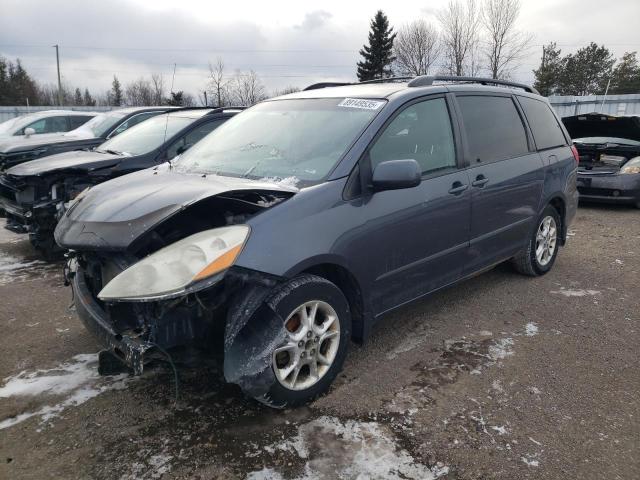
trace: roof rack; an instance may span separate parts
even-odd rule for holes
[[[243,110],[249,107],[245,106],[227,106],[225,107],[214,107],[211,111],[206,114],[208,115],[215,114],[223,112],[226,110]],[[207,108],[213,108],[211,107],[204,107]]]
[[[395,77],[389,77],[377,79],[363,81],[356,84],[368,84],[383,83],[392,82],[405,81],[409,81],[415,78],[416,77],[410,76],[399,76]]]
[[[489,78],[458,76],[443,76],[439,75],[433,76],[428,76],[424,75],[413,78],[408,84],[409,87],[414,87],[431,86],[434,82],[439,81],[474,83],[478,83],[482,85],[497,85],[518,88],[530,93],[539,94],[539,92],[534,88],[528,85],[509,81]]]
[[[341,86],[351,85],[354,83],[346,82],[319,82],[321,83],[317,83],[310,85],[303,89],[303,91],[305,91],[319,89],[323,88]]]

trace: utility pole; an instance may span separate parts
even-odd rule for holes
[[[204,90],[204,97],[205,107],[208,106],[207,96],[207,92],[208,91]]]
[[[59,45],[55,44],[54,47],[56,50],[57,73],[58,83],[58,102],[59,106],[62,106],[63,102],[61,83],[60,67],[59,58]]]

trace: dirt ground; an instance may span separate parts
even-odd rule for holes
[[[96,364],[97,344],[74,316],[69,289],[62,285],[61,265],[48,265],[38,260],[24,238],[2,230],[0,242],[0,479],[82,478],[311,479],[355,478],[442,479],[640,479],[640,211],[621,207],[581,206],[553,271],[542,278],[522,278],[505,265],[396,312],[377,325],[368,344],[352,347],[343,372],[329,394],[305,408],[275,412],[244,397],[236,386],[224,384],[218,359],[199,366],[189,362],[178,365],[178,403],[171,367],[159,364],[140,377],[97,377]]]

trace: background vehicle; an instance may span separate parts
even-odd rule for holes
[[[33,246],[48,257],[56,251],[53,231],[58,220],[65,210],[65,204],[71,200],[88,187],[125,174],[154,166],[172,159],[186,150],[240,110],[236,109],[205,109],[181,109],[153,116],[105,142],[92,151],[72,151],[46,157],[15,166],[0,175],[0,208],[4,209],[7,219],[6,228],[17,233],[28,233]]]
[[[510,259],[520,272],[535,277],[551,270],[578,204],[575,183],[577,164],[568,136],[547,102],[528,86],[495,80],[460,77],[419,77],[328,88],[315,88],[260,103],[233,118],[187,152],[173,165],[142,171],[93,187],[72,205],[56,227],[56,242],[74,252],[69,267],[79,317],[109,351],[139,373],[155,347],[169,348],[201,340],[212,327],[225,321],[224,370],[226,379],[241,386],[247,394],[274,407],[299,405],[326,391],[342,366],[350,339],[365,340],[373,324],[393,309]]]
[[[632,204],[640,209],[640,116],[615,116],[595,113],[562,118],[562,120],[572,138],[580,156],[577,185],[581,199],[598,202]]]
[[[171,110],[174,107],[136,107],[115,110],[98,115],[74,130],[53,138],[39,138],[39,136],[21,137],[15,137],[0,139],[0,172],[21,163],[46,156],[73,150],[90,149],[131,127],[155,115]]]
[[[48,110],[31,113],[7,120],[7,121],[0,123],[0,138],[15,136],[28,136],[39,135],[39,139],[46,138],[41,136],[47,134],[64,133],[79,127],[97,115],[97,112],[64,110]]]

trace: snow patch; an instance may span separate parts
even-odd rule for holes
[[[491,359],[495,361],[503,359],[508,356],[513,355],[513,346],[514,342],[512,338],[505,338],[494,341],[496,342],[493,345],[489,346],[489,355]]]
[[[259,180],[260,182],[273,183],[283,186],[288,187],[296,187],[300,180],[294,176],[282,178],[278,177],[264,177]]]
[[[432,480],[447,474],[449,470],[444,464],[430,468],[418,462],[405,450],[397,446],[391,432],[385,427],[375,422],[361,422],[352,420],[342,421],[334,417],[323,416],[299,427],[296,436],[265,448],[270,453],[278,450],[295,454],[305,461],[303,473],[297,480],[309,480],[321,478],[351,478],[366,479],[370,478]],[[252,472],[247,476],[247,480],[284,480],[283,475],[272,468],[265,467],[261,470]]]
[[[597,290],[583,289],[566,289],[562,287],[557,291],[551,291],[550,293],[554,294],[558,294],[562,295],[566,297],[577,297],[592,296],[600,294],[601,292]]]
[[[17,281],[23,281],[28,273],[33,273],[33,267],[46,265],[46,262],[38,260],[25,261],[24,259],[5,254],[0,254],[0,285],[5,285]]]
[[[521,458],[522,462],[531,467],[538,467],[539,465],[539,461],[529,456],[522,456]]]
[[[16,416],[0,421],[0,430],[13,426],[32,417],[40,417],[44,423],[57,416],[68,407],[80,405],[102,393],[109,390],[119,390],[126,387],[127,374],[109,377],[101,377],[97,370],[98,354],[81,354],[73,357],[73,361],[64,363],[54,369],[43,369],[30,372],[23,371],[16,375],[4,379],[4,384],[0,389],[0,398],[23,397],[57,397],[57,402],[52,405],[48,403],[34,411],[22,413]]]
[[[533,323],[534,322],[530,322],[526,324],[525,329],[525,335],[528,336],[534,336],[538,334],[539,330],[537,324]]]

